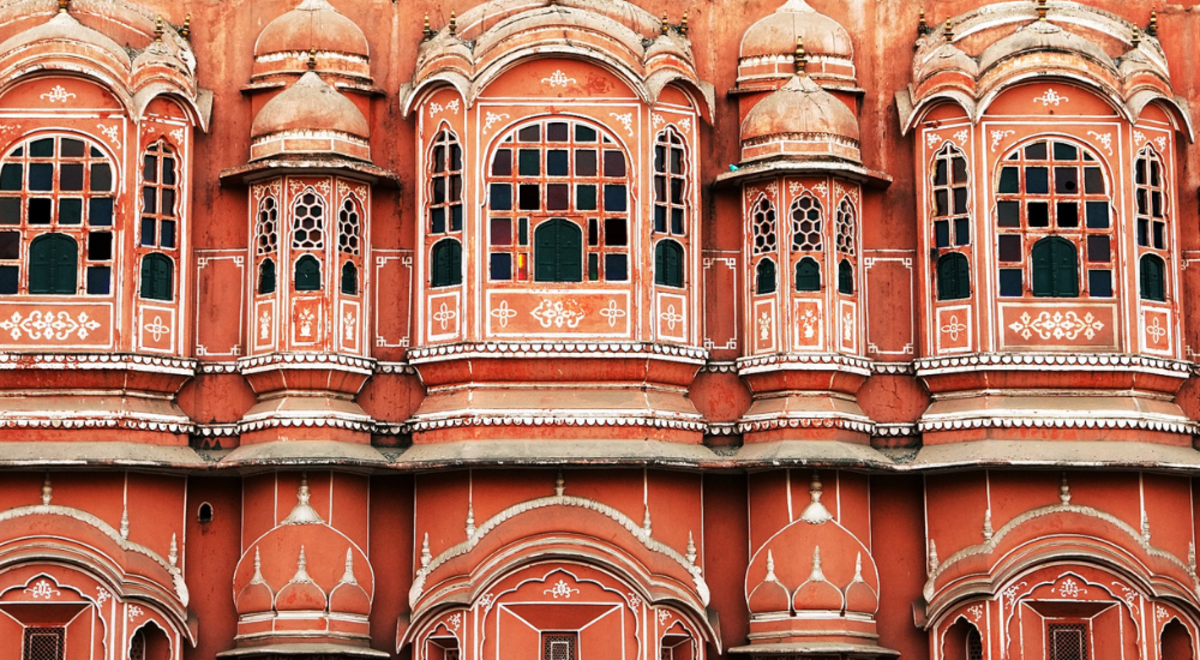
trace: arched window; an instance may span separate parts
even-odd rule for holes
[[[140,276],[140,294],[143,299],[169,301],[173,300],[173,289],[174,271],[172,259],[162,254],[156,252],[145,255],[142,260]]]
[[[838,253],[852,257],[856,256],[856,214],[853,206],[848,199],[843,199],[839,205],[837,213],[835,241]]]
[[[432,251],[431,277],[430,286],[434,288],[461,285],[462,279],[461,244],[455,239],[444,239],[434,244]]]
[[[996,216],[1000,295],[1005,297],[1036,296],[1112,298],[1115,253],[1108,188],[1100,161],[1092,152],[1075,144],[1059,140],[1041,140],[1023,146],[1008,154],[1002,162],[997,182],[995,211]],[[1027,272],[1033,281],[1029,287],[1024,280]],[[1084,266],[1080,267],[1079,256],[1084,255]],[[1055,237],[1056,241],[1046,242],[1047,237]]]
[[[75,240],[69,236],[59,233],[50,233],[37,236],[30,244],[29,294],[75,294],[77,290],[78,247]]]
[[[171,147],[163,141],[150,144],[143,157],[142,180],[142,205],[139,246],[172,250],[177,246],[177,160]]]
[[[294,276],[294,289],[297,291],[317,291],[322,288],[321,275],[321,265],[317,258],[307,254],[300,257],[296,262]]]
[[[838,290],[840,294],[850,295],[854,294],[853,267],[848,259],[842,259],[838,265]]]
[[[971,294],[969,262],[964,254],[957,252],[951,252],[941,256],[937,263],[937,288],[939,300],[953,300],[969,298]]]
[[[753,241],[752,253],[755,255],[768,254],[775,251],[777,247],[776,214],[774,207],[766,197],[761,197],[754,206],[752,221]]]
[[[1141,299],[1162,302],[1166,300],[1165,291],[1165,264],[1163,259],[1153,254],[1145,254],[1140,258],[1139,286]]]
[[[934,246],[939,249],[970,244],[970,222],[968,207],[968,177],[967,162],[962,151],[950,143],[946,143],[935,156],[932,177]]]
[[[37,136],[18,143],[4,158],[0,167],[0,268],[0,294],[31,293],[75,294],[81,289],[91,295],[109,295],[112,291],[112,272],[114,260],[114,169],[98,145],[82,138],[63,136]],[[52,233],[61,237],[34,250],[34,243]],[[81,246],[84,250],[84,276],[80,282],[78,274]]]
[[[582,282],[582,233],[578,225],[567,220],[557,218],[540,223],[535,230],[534,253],[535,281],[550,282]]]
[[[822,236],[822,229],[821,206],[818,200],[810,195],[803,195],[793,202],[791,211],[792,221],[792,252],[821,252],[823,243]]]
[[[654,188],[655,196],[654,219],[654,232],[682,236],[686,234],[688,211],[687,195],[688,189],[688,163],[684,140],[674,126],[669,126],[657,135],[654,148]]]
[[[462,151],[456,135],[448,129],[442,129],[434,136],[429,154],[429,177],[428,232],[435,235],[461,231],[463,222],[462,193],[463,186],[462,167]]]
[[[343,203],[338,215],[338,248],[341,253],[356,256],[360,254],[362,216],[357,200],[348,197]]]
[[[776,277],[776,269],[775,262],[769,258],[763,258],[758,263],[755,270],[755,294],[768,294],[773,293],[777,290]]]
[[[320,198],[313,192],[305,192],[296,202],[294,207],[292,245],[293,249],[303,249],[320,250],[324,248],[324,207]]]
[[[340,287],[341,293],[348,295],[357,295],[358,291],[358,272],[354,262],[348,261],[343,264],[341,271],[341,285]]]
[[[811,257],[804,257],[796,264],[795,273],[795,289],[799,292],[812,292],[819,291],[821,287],[821,276],[819,263]]]
[[[258,272],[258,284],[257,291],[259,295],[262,295],[274,293],[276,289],[276,266],[274,260],[267,258],[260,261]]]
[[[582,281],[585,252],[587,281],[629,281],[629,199],[630,169],[624,152],[614,138],[600,127],[577,120],[536,120],[516,128],[504,135],[491,157],[487,171],[488,272],[490,281],[530,281],[530,256],[534,264],[533,279],[541,281]],[[579,237],[578,267],[581,275],[575,276],[575,237]],[[548,264],[538,264],[538,254],[552,261]],[[561,223],[575,224],[574,232],[564,227]],[[586,234],[586,247],[581,238]]]
[[[680,288],[684,286],[684,276],[683,249],[678,242],[671,240],[660,240],[657,244],[655,250],[655,283],[661,285]]]
[[[1031,250],[1033,295],[1039,297],[1075,297],[1079,295],[1078,261],[1075,244],[1056,235],[1040,239]]]

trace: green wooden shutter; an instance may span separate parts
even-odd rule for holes
[[[1055,297],[1077,297],[1079,293],[1079,271],[1075,246],[1070,242],[1064,239],[1057,239],[1054,244],[1053,251],[1054,293]]]
[[[848,260],[844,259],[838,264],[838,289],[841,294],[850,295],[854,293],[853,274],[853,268]]]
[[[434,245],[432,256],[431,287],[438,287],[453,286],[461,284],[462,278],[461,255],[461,245],[457,240],[445,239]]]
[[[275,262],[269,258],[261,262],[259,269],[259,281],[258,292],[260,295],[273,293],[276,289],[276,269]]]
[[[534,250],[535,281],[568,282],[579,282],[583,280],[583,262],[582,231],[575,223],[559,218],[540,223],[535,231]]]
[[[674,287],[683,287],[683,250],[679,244],[670,240],[662,240],[656,245],[655,256],[655,284]]]
[[[969,263],[964,254],[954,252],[946,254],[939,258],[937,268],[938,300],[946,300],[964,299],[970,297],[970,284]]]
[[[756,294],[767,294],[776,292],[776,269],[774,261],[768,258],[761,259],[756,268]]]
[[[66,235],[53,233],[41,235],[32,241],[30,248],[29,293],[34,294],[75,294],[77,290],[77,270],[78,254],[75,240]]]
[[[1034,296],[1045,297],[1054,295],[1054,285],[1052,261],[1052,238],[1046,238],[1037,242],[1033,247],[1031,252],[1032,270],[1032,288]]]
[[[817,261],[810,257],[805,257],[796,265],[795,284],[796,291],[812,292],[811,291],[820,291],[820,267]]]
[[[295,267],[294,285],[295,291],[317,291],[321,289],[321,282],[320,263],[314,256],[306,254],[298,260]]]
[[[1165,301],[1164,264],[1160,258],[1154,255],[1144,255],[1140,262],[1140,283],[1141,297],[1146,300]]]
[[[357,295],[358,290],[357,277],[357,270],[353,262],[348,261],[343,264],[341,275],[341,293],[348,295]]]
[[[154,253],[147,255],[143,258],[141,270],[141,298],[148,299],[170,301],[173,296],[173,265],[169,258],[161,254]]]

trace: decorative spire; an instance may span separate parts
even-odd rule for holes
[[[154,32],[155,40],[158,44],[162,42],[162,36],[164,31],[163,26],[161,15],[156,16],[156,20]]]
[[[1043,22],[1047,20],[1047,16],[1048,10],[1047,0],[1037,0],[1037,5],[1036,9],[1038,16],[1038,20]]]
[[[662,15],[661,22],[660,30],[662,35],[666,35],[669,29],[668,18],[667,13],[664,11]]]
[[[1139,48],[1141,41],[1141,35],[1140,30],[1136,25],[1132,28],[1131,45],[1133,49]]]
[[[807,56],[803,44],[803,40],[801,36],[797,36],[796,49],[793,58],[797,76],[806,73]]]
[[[926,21],[925,13],[922,7],[920,11],[919,24],[918,22],[917,32],[918,36],[924,36],[929,35],[930,29]]]
[[[123,508],[120,524],[120,535],[123,540],[127,540],[129,535],[129,522],[127,506],[126,504]]]
[[[455,36],[457,28],[457,21],[456,12],[452,10],[449,25],[449,32],[451,36]]]
[[[476,531],[475,519],[473,507],[473,502],[469,502],[465,529],[466,534],[469,538],[474,535]]]
[[[260,549],[257,545],[255,551],[255,556],[253,565],[254,567],[254,573],[249,583],[250,584],[261,584],[266,585],[266,582],[261,572],[261,566]]]
[[[192,16],[190,12],[185,16],[185,21],[180,31],[180,35],[185,39],[190,39],[191,32],[190,25]]]
[[[807,523],[816,525],[825,523],[832,519],[832,515],[828,510],[821,502],[822,492],[823,494],[822,485],[819,479],[819,474],[814,470],[811,480],[810,487],[810,503],[801,514],[800,519]]]
[[[1071,495],[1069,482],[1066,473],[1064,472],[1061,477],[1060,488],[1060,500],[1062,505],[1065,506],[1069,505],[1072,497]]]
[[[815,582],[825,582],[826,580],[821,567],[821,559],[819,546],[814,546],[812,565],[812,570],[808,581]]]
[[[316,48],[310,48],[307,61],[307,67],[310,71],[314,71],[316,68]]]
[[[688,10],[685,10],[682,17],[682,21],[678,31],[683,35],[686,36],[688,32]]]
[[[298,491],[297,498],[298,501],[296,505],[281,524],[289,525],[320,524],[324,522],[318,513],[309,505],[310,496],[310,492],[305,473],[302,478]]]
[[[58,0],[58,13],[69,13],[70,9],[70,0]]]
[[[556,496],[561,497],[565,494],[565,483],[563,475],[561,468],[559,468],[556,478],[555,485],[555,492]]]
[[[178,557],[177,535],[173,532],[169,548],[168,559],[170,565],[173,569],[177,565]]]
[[[697,557],[697,550],[694,541],[692,532],[689,530],[688,540],[686,552],[686,557],[689,563],[694,564]]]
[[[771,581],[776,582],[778,581],[774,571],[775,569],[775,565],[772,551],[768,549],[767,564],[767,574],[764,581]]]
[[[428,568],[432,560],[432,556],[430,551],[429,536],[426,531],[422,544],[420,560],[423,569]]]
[[[990,541],[993,539],[994,533],[992,521],[991,511],[989,507],[985,512],[983,528],[983,537],[985,541]]]
[[[650,510],[647,503],[644,507],[643,529],[647,536],[651,534],[652,527]]]
[[[49,473],[45,473],[44,480],[41,492],[41,498],[43,506],[49,506],[52,500],[53,490],[50,478]]]
[[[851,583],[857,582],[866,583],[862,576],[862,555],[860,551],[856,556],[855,573]]]
[[[351,548],[347,548],[345,566],[345,570],[340,582],[346,584],[357,584],[356,578],[354,574],[353,565],[353,557]]]
[[[307,564],[305,550],[305,546],[301,545],[300,551],[297,563],[297,571],[290,581],[292,583],[313,583],[312,579],[307,573],[306,568]]]
[[[944,25],[943,32],[944,39],[948,42],[952,42],[954,37],[954,33],[952,27],[951,20],[947,19]]]
[[[431,28],[428,13],[425,13],[424,18],[424,25],[422,33],[423,35],[423,40],[427,40],[432,38],[434,36],[434,32]]]
[[[935,540],[930,539],[929,546],[929,560],[928,558],[929,565],[928,570],[931,575],[938,570],[940,563],[938,556]]]
[[[1158,29],[1157,10],[1152,9],[1149,23],[1145,31],[1146,34],[1153,37],[1157,37]]]

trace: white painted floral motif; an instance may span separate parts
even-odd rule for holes
[[[1023,313],[1019,320],[1009,325],[1010,329],[1017,333],[1024,339],[1029,339],[1035,332],[1042,340],[1057,339],[1075,340],[1081,333],[1089,340],[1094,338],[1096,333],[1104,329],[1104,324],[1089,312],[1080,318],[1075,311],[1057,312],[1042,311],[1036,318],[1032,318],[1028,312]]]
[[[959,142],[960,146],[966,146],[968,137],[968,132],[966,129],[962,129],[962,130],[955,132],[953,136],[955,140]]]
[[[461,626],[462,622],[462,613],[457,613],[448,618],[449,625],[453,630],[457,632]]]
[[[824,197],[828,197],[828,186],[825,181],[820,181],[812,186],[813,190],[818,192]]]
[[[119,146],[119,126],[106,126],[103,124],[98,123],[97,127],[114,145]]]
[[[458,114],[459,109],[460,105],[458,99],[453,99],[447,103],[445,107],[453,113]]]
[[[270,335],[271,317],[268,311],[264,310],[259,319],[260,335],[260,339],[264,340],[269,339]]]
[[[666,322],[668,330],[674,331],[677,323],[681,323],[686,319],[683,315],[676,312],[675,304],[670,304],[666,310],[660,313],[659,318],[662,321]]]
[[[851,312],[848,311],[844,313],[842,320],[843,324],[842,329],[842,339],[844,343],[848,344],[852,342],[853,338],[853,332],[854,318]]]
[[[41,94],[40,97],[52,103],[59,102],[65,102],[71,98],[75,98],[76,94],[69,92],[63,87],[61,85],[57,85],[50,90],[50,92]]]
[[[652,126],[656,129],[666,121],[660,114],[654,113],[652,115]]]
[[[1085,591],[1072,578],[1068,578],[1063,581],[1055,591],[1061,596],[1077,599],[1081,593]]]
[[[483,133],[487,133],[495,123],[510,117],[510,115],[506,113],[500,113],[498,114],[487,111],[483,129]]]
[[[1167,329],[1161,326],[1161,317],[1155,316],[1152,323],[1148,326],[1147,326],[1145,331],[1148,336],[1152,338],[1154,344],[1159,344],[1161,340],[1167,333]]]
[[[811,339],[815,337],[816,333],[817,315],[814,308],[810,307],[805,309],[801,319],[804,328],[803,333],[804,338]]]
[[[762,312],[757,320],[757,324],[759,329],[759,333],[761,341],[768,341],[771,337],[771,316],[766,312]]]
[[[112,595],[107,590],[102,587],[96,587],[97,595],[96,600],[99,605],[103,606]]]
[[[1112,133],[1106,133],[1102,134],[1094,131],[1088,131],[1088,135],[1089,135],[1096,139],[1099,144],[1108,152],[1110,156],[1113,155],[1112,140]]]
[[[778,184],[774,181],[765,186],[766,191],[772,196],[776,196],[778,193]]]
[[[499,319],[499,324],[501,328],[506,328],[510,319],[515,317],[519,314],[514,309],[510,308],[507,300],[503,300],[497,308],[490,311],[490,316]]]
[[[161,316],[156,315],[153,321],[144,325],[143,330],[149,333],[155,342],[159,342],[165,334],[169,333],[171,328],[163,323]]]
[[[1056,90],[1052,89],[1046,89],[1041,97],[1034,97],[1033,101],[1040,102],[1047,107],[1052,104],[1057,107],[1064,102],[1069,102],[1069,98],[1058,94]]]
[[[309,338],[313,336],[313,324],[315,321],[315,314],[308,308],[302,310],[298,318],[300,329],[300,336],[303,338]]]
[[[182,146],[184,141],[184,131],[182,128],[178,128],[171,131],[170,134],[174,141],[177,146]]]
[[[443,302],[440,306],[438,311],[433,315],[433,319],[439,323],[442,330],[446,330],[448,327],[448,323],[457,317],[457,311],[448,308],[447,304]]]
[[[1159,151],[1165,153],[1166,149],[1167,142],[1167,138],[1163,136],[1158,137],[1154,138],[1154,142],[1158,147]]]
[[[559,580],[552,588],[544,590],[544,594],[550,595],[556,600],[561,597],[569,599],[574,594],[580,593],[579,589],[572,588],[563,580]]]
[[[927,147],[931,149],[936,146],[941,142],[942,138],[938,133],[934,132],[928,132],[926,135]]]
[[[945,325],[940,328],[941,332],[948,334],[952,341],[958,341],[960,333],[964,333],[967,329],[967,326],[963,323],[959,321],[957,314],[953,314]]]
[[[40,599],[44,598],[48,600],[56,596],[60,596],[61,592],[53,588],[50,582],[44,578],[34,583],[33,587],[24,589],[24,592],[28,594],[35,599]]]
[[[1129,587],[1118,582],[1113,582],[1112,584],[1115,588],[1120,590],[1122,594],[1121,598],[1132,611],[1137,612],[1139,609],[1136,603],[1138,595],[1136,591]]]
[[[130,605],[127,610],[127,617],[130,622],[134,621],[138,617],[139,617],[143,614],[143,610],[139,607],[135,605]]]
[[[617,306],[617,302],[614,300],[610,300],[608,307],[602,308],[598,313],[607,320],[610,327],[615,327],[617,320],[626,316],[626,312]]]
[[[640,597],[634,592],[628,592],[628,601],[632,607],[636,608],[640,606],[642,601]]]
[[[429,107],[430,118],[432,118],[443,111],[444,107],[438,103],[431,103]]]
[[[14,312],[10,318],[0,322],[0,330],[7,331],[13,340],[19,340],[24,336],[31,340],[64,341],[74,336],[81,340],[85,340],[91,332],[99,328],[100,323],[89,317],[86,312],[81,312],[73,318],[68,311],[42,311],[36,310],[29,313],[29,317],[23,317],[20,312]]]
[[[576,79],[568,77],[565,74],[562,70],[557,70],[550,75],[550,77],[541,79],[541,83],[547,83],[552,87],[565,87],[570,83],[577,83]]]
[[[1135,130],[1133,133],[1135,145],[1135,147],[1144,144],[1147,140],[1146,136],[1143,132]]]
[[[991,151],[995,152],[1000,143],[1006,136],[1015,134],[1015,130],[993,130],[991,133],[992,140],[990,146]]]
[[[664,623],[668,619],[670,615],[670,611],[663,609],[659,609],[657,612],[657,618],[660,625]]]
[[[552,327],[561,328],[565,327],[575,329],[586,316],[582,308],[575,300],[553,301],[544,298],[530,314],[539,322],[542,327],[548,329]]]
[[[347,312],[343,316],[342,322],[343,326],[343,336],[347,338],[352,338],[354,335],[355,329],[357,322],[357,318],[355,314],[351,312]]]
[[[690,117],[685,117],[679,120],[679,125],[684,132],[691,132],[691,127],[692,121]]]
[[[490,593],[486,593],[481,597],[479,601],[479,605],[483,610],[487,610],[495,600],[494,595]]]
[[[793,180],[788,182],[788,190],[791,195],[795,196],[800,191],[801,187],[800,182]]]
[[[1155,617],[1160,620],[1167,618],[1169,613],[1166,609],[1159,605],[1155,605]]]
[[[979,622],[982,616],[983,610],[983,606],[977,604],[967,609],[969,613],[975,622]]]
[[[622,114],[618,113],[610,113],[610,115],[623,125],[627,132],[631,135],[633,135],[632,124],[633,117],[632,113],[626,113]]]

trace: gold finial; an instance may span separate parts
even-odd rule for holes
[[[1038,21],[1046,21],[1048,10],[1047,0],[1038,0],[1036,9],[1038,16]]]
[[[185,21],[180,31],[181,36],[186,39],[190,39],[190,24],[192,16],[190,12],[185,16]]]
[[[918,36],[926,36],[929,32],[929,28],[926,21],[925,12],[921,8],[918,26],[917,30]]]
[[[1132,48],[1136,49],[1140,46],[1141,40],[1141,34],[1140,29],[1135,25],[1132,30],[1131,44]]]
[[[664,11],[662,15],[661,21],[661,25],[660,29],[662,34],[664,35],[668,33],[669,26],[668,23],[668,14]]]
[[[1148,36],[1156,37],[1158,28],[1157,19],[1157,13],[1156,9],[1151,11],[1150,21],[1145,31]]]
[[[951,20],[947,19],[944,25],[943,31],[943,35],[947,42],[952,41],[954,37],[954,33],[952,27]]]
[[[803,46],[803,41],[801,36],[797,36],[796,49],[794,55],[794,59],[795,71],[797,75],[803,74],[806,70],[807,58],[805,50]]]
[[[162,20],[161,15],[156,17],[156,22],[154,32],[155,37],[155,41],[161,43],[162,39],[163,31],[163,24]]]
[[[688,12],[686,9],[683,14],[682,21],[679,30],[682,35],[687,35],[688,31]]]
[[[70,0],[58,0],[58,9],[59,13],[69,13],[70,9]]]
[[[316,69],[316,49],[311,47],[308,56],[307,64],[307,68],[311,71]]]
[[[427,40],[434,36],[434,32],[431,28],[428,13],[425,13],[424,18],[423,38]]]
[[[456,12],[452,10],[449,25],[449,31],[452,36],[456,35],[457,23]]]

